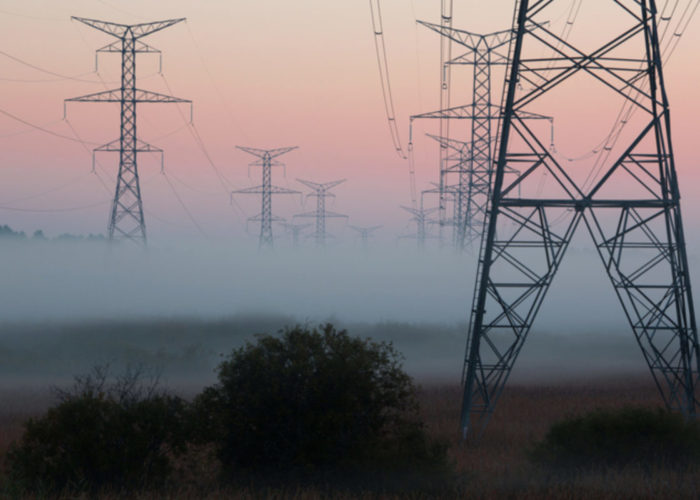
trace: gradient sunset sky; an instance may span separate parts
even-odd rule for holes
[[[301,149],[286,155],[286,179],[281,170],[275,172],[274,184],[301,190],[296,178],[322,182],[343,178],[348,181],[337,189],[333,210],[351,215],[351,225],[384,225],[387,232],[397,234],[405,228],[407,219],[397,206],[410,203],[408,165],[393,152],[384,112],[367,0],[201,0],[97,0],[69,1],[9,0],[0,6],[0,109],[61,135],[73,137],[72,126],[88,146],[34,130],[4,115],[0,116],[0,222],[29,233],[42,228],[47,234],[104,232],[116,171],[116,156],[102,155],[96,174],[91,174],[91,148],[119,137],[117,105],[72,103],[67,108],[68,123],[62,121],[64,99],[119,86],[119,56],[100,55],[99,75],[94,72],[95,50],[114,40],[109,36],[69,19],[74,16],[129,23],[186,17],[187,21],[143,40],[163,51],[163,77],[159,75],[157,57],[139,56],[137,73],[139,87],[194,100],[194,124],[224,181],[215,172],[185,124],[190,109],[173,105],[139,105],[139,137],[164,149],[169,184],[160,173],[160,162],[141,156],[140,167],[149,238],[200,234],[178,200],[178,195],[205,233],[214,239],[242,235],[246,218],[259,210],[257,197],[237,197],[239,207],[229,205],[229,190],[259,185],[259,169],[253,167],[248,178],[249,156],[235,149],[236,145],[264,148],[298,145]],[[390,70],[402,140],[407,142],[409,115],[438,109],[439,35],[415,24],[415,18],[439,23],[440,0],[383,0],[382,4]],[[690,243],[697,242],[700,231],[700,183],[697,124],[700,108],[700,21],[694,17],[665,70],[673,118],[675,147]],[[584,154],[605,136],[615,114],[606,96],[589,93],[584,83],[557,97],[552,106],[571,113],[556,132],[558,150],[569,156]],[[514,1],[456,1],[453,26],[478,33],[510,28]],[[571,40],[591,49],[615,29],[618,9],[610,0],[586,0]],[[437,123],[416,126],[417,188],[425,190],[436,177],[437,150],[422,134],[437,131]],[[299,208],[297,197],[276,198],[274,211],[286,217],[312,207]],[[455,105],[470,91],[470,69],[455,71]],[[572,1],[559,1],[551,10],[552,27],[562,27]],[[493,96],[500,95],[502,73],[498,73]],[[44,72],[25,66],[7,55],[42,68]]]

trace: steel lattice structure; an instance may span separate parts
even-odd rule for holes
[[[452,28],[449,24],[441,23],[440,25],[419,21],[424,26],[440,34],[442,38],[456,43],[469,51],[444,63],[446,75],[452,65],[472,65],[473,69],[472,102],[466,105],[441,109],[437,111],[412,116],[410,137],[412,142],[412,124],[415,119],[439,119],[441,131],[440,136],[429,136],[439,142],[441,150],[440,185],[440,225],[453,225],[453,245],[460,251],[468,247],[482,235],[485,224],[487,204],[493,172],[493,126],[502,116],[502,108],[492,103],[492,66],[507,65],[508,57],[503,51],[513,39],[512,29],[482,35],[459,29]],[[446,130],[449,135],[449,121],[454,120],[470,120],[469,141],[455,140],[442,132]],[[448,194],[456,188],[460,194],[450,196],[457,205],[452,221],[446,219],[445,202]],[[552,118],[532,113],[527,118],[550,120]],[[456,173],[459,182],[451,185],[446,179]],[[508,173],[516,171],[511,168]]]
[[[297,147],[288,147],[272,149],[264,149],[236,146],[240,150],[260,158],[249,166],[262,166],[262,184],[259,186],[233,191],[232,194],[262,194],[261,200],[262,204],[260,214],[249,218],[249,222],[260,222],[259,248],[273,248],[273,243],[272,222],[284,222],[283,218],[272,215],[272,196],[282,194],[300,194],[299,191],[273,186],[271,180],[273,166],[283,166],[282,163],[274,161],[274,159],[293,150],[297,149]]]
[[[321,184],[305,180],[297,179],[297,181],[312,189],[314,191],[306,196],[309,197],[315,197],[317,201],[317,205],[316,210],[295,215],[294,217],[315,219],[315,231],[312,235],[316,242],[317,247],[324,247],[329,236],[326,230],[326,219],[331,218],[349,218],[346,215],[326,210],[326,198],[336,196],[329,190],[346,181],[344,179]]]
[[[295,248],[299,247],[300,237],[303,230],[311,226],[311,224],[296,224],[283,222],[282,224],[284,228],[288,231],[292,233],[292,246]]]
[[[581,50],[550,31],[541,20],[554,0],[521,0],[518,6],[505,101],[487,228],[482,243],[465,360],[462,432],[482,433],[574,234],[582,220],[592,239],[666,405],[690,418],[697,415],[700,353],[680,207],[680,197],[671,138],[669,106],[664,84],[657,26],[658,14],[654,0],[613,0],[621,22],[615,35],[593,50]],[[626,125],[630,131],[595,179],[579,180],[577,170],[559,162],[544,145],[543,132],[527,124],[526,109],[540,102],[542,97],[562,83],[585,75],[637,112],[637,120]],[[551,178],[551,187],[545,193],[535,188],[539,174],[545,172]],[[515,167],[521,172],[515,180],[505,182],[506,168]],[[543,58],[543,49],[554,54]]]
[[[191,101],[136,88],[136,53],[161,53],[139,39],[185,20],[184,18],[131,25],[120,24],[91,19],[73,17],[71,18],[112,36],[119,40],[96,51],[99,52],[121,53],[121,86],[117,89],[104,91],[66,100],[66,102],[96,102],[119,103],[121,108],[120,138],[95,149],[94,152],[119,152],[119,168],[108,228],[109,241],[124,239],[146,244],[146,230],[137,164],[137,153],[145,152],[162,154],[162,150],[146,143],[137,138],[137,124],[136,107],[137,103],[191,103]]]
[[[350,228],[356,231],[359,235],[361,239],[363,250],[367,250],[368,248],[369,238],[374,235],[372,234],[383,226],[380,225],[367,227],[362,227],[351,225],[350,224]]]
[[[416,223],[416,235],[403,235],[398,238],[415,238],[419,249],[423,249],[425,247],[425,243],[428,236],[427,226],[431,221],[428,217],[438,211],[440,207],[435,207],[427,209],[422,208],[422,196],[421,199],[421,208],[414,208],[405,206],[401,206],[401,208],[413,216],[410,219]],[[439,193],[439,188],[437,190]],[[422,192],[426,193],[427,191]]]

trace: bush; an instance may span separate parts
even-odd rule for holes
[[[686,422],[681,415],[658,409],[628,407],[617,410],[598,410],[587,415],[570,418],[553,425],[542,442],[537,445],[533,451],[532,456],[538,462],[561,467],[583,467],[661,464],[677,464],[700,460],[700,425],[696,422]]]
[[[299,477],[299,473],[341,468],[345,470],[392,466],[399,468],[406,466],[443,464],[445,457],[445,448],[429,441],[419,420],[415,388],[410,377],[402,370],[399,355],[390,344],[351,337],[344,331],[337,331],[330,323],[313,330],[299,326],[279,332],[280,336],[258,335],[257,341],[235,350],[218,367],[218,384],[205,390],[195,401],[200,417],[199,427],[206,430],[201,437],[216,444],[219,457],[227,473],[240,469],[289,472]]]
[[[128,370],[125,375],[109,383],[107,368],[96,368],[91,375],[76,378],[75,386],[69,391],[59,391],[60,403],[52,408],[43,416],[26,422],[25,431],[20,441],[12,446],[6,457],[9,476],[20,489],[39,492],[121,490],[161,484],[166,480],[171,467],[169,455],[185,447],[185,403],[178,398],[156,391],[157,382],[143,384],[141,371]]]

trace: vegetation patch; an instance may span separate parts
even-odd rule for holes
[[[355,338],[327,323],[319,328],[294,327],[284,330],[277,336],[263,335],[232,352],[218,367],[218,384],[205,389],[194,403],[199,419],[200,439],[214,444],[226,475],[231,479],[260,474],[270,480],[313,480],[334,478],[339,472],[344,478],[366,477],[367,473],[389,477],[403,476],[406,471],[443,469],[446,461],[446,446],[429,438],[419,417],[416,390],[410,377],[401,369],[401,357],[390,344]]]
[[[632,465],[679,465],[700,462],[700,424],[696,421],[687,421],[679,414],[658,409],[627,407],[621,409],[597,410],[586,415],[568,418],[552,425],[542,442],[538,443],[530,455],[537,462],[551,466],[565,468],[589,468]]]
[[[155,380],[148,384],[144,383],[141,370],[131,370],[121,377],[110,377],[107,368],[96,368],[90,375],[77,377],[74,387],[68,391],[58,391],[60,402],[41,417],[29,419],[25,424],[25,431],[20,440],[10,448],[6,456],[7,471],[11,482],[19,491],[46,493],[81,491],[97,492],[105,490],[120,491],[163,486],[171,470],[171,457],[184,450],[186,439],[185,423],[186,405],[181,399],[159,391]]]

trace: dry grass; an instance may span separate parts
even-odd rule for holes
[[[552,423],[566,416],[600,408],[610,408],[628,405],[655,407],[661,402],[653,384],[641,379],[596,380],[574,381],[551,386],[533,385],[507,386],[483,438],[475,443],[463,444],[459,436],[458,421],[461,393],[458,386],[427,386],[421,389],[420,396],[423,412],[430,434],[449,443],[448,453],[457,477],[452,485],[435,485],[435,490],[421,490],[393,494],[334,490],[332,485],[321,487],[290,487],[283,489],[266,489],[222,487],[216,483],[217,469],[210,450],[195,450],[179,464],[173,485],[165,491],[146,491],[136,495],[105,494],[104,498],[240,499],[278,498],[302,500],[324,498],[352,499],[399,498],[403,499],[436,498],[518,498],[531,499],[554,498],[578,499],[663,498],[700,498],[700,466],[691,464],[684,470],[657,467],[649,471],[635,466],[622,469],[577,471],[566,476],[537,467],[528,460],[527,453],[534,443],[542,438]],[[40,407],[36,399],[29,398],[25,408],[22,404],[22,393],[9,394],[5,391],[0,398],[14,403],[0,410],[0,455],[4,455],[10,442],[21,436],[21,423]]]

